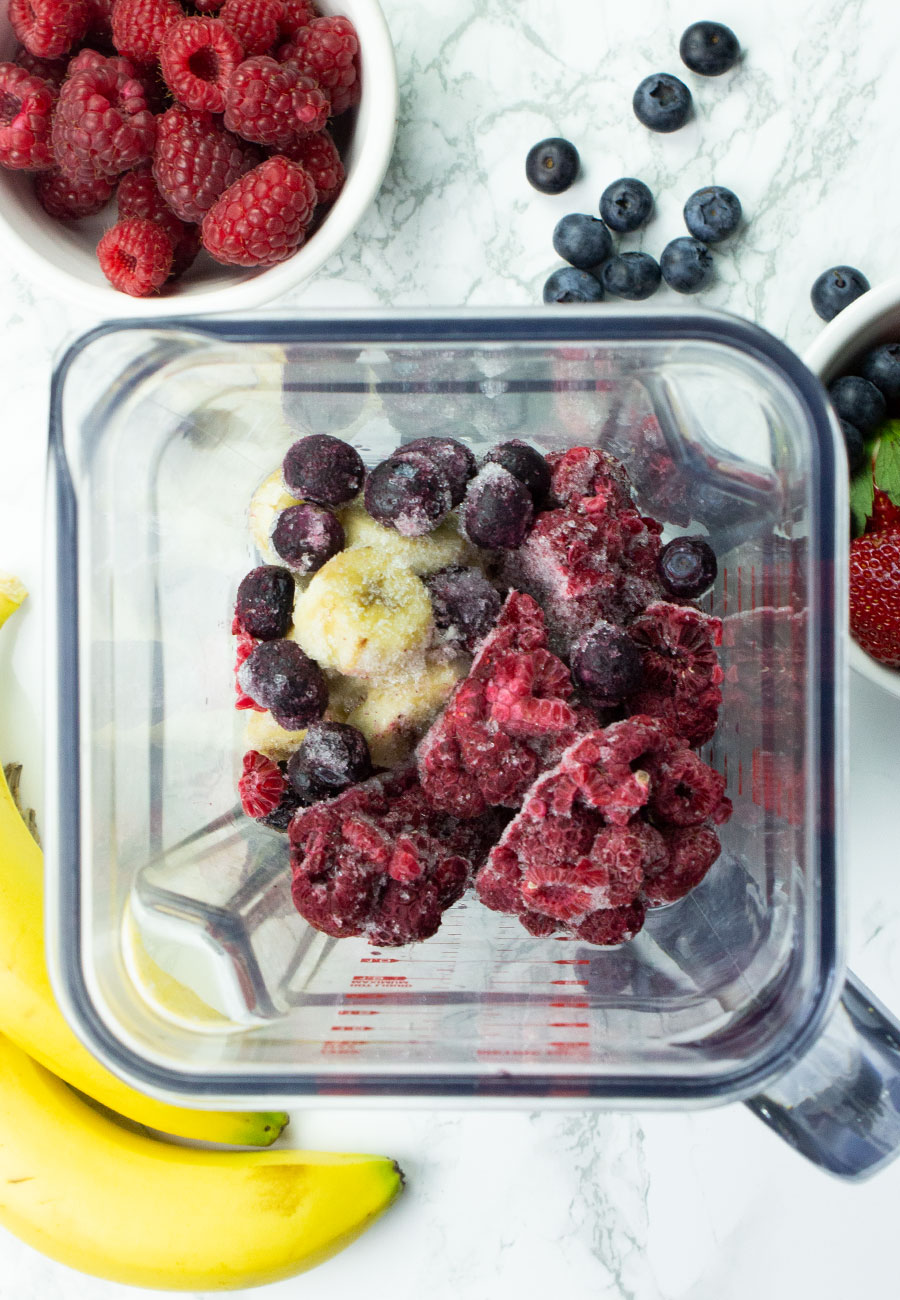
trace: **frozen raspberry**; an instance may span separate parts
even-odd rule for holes
[[[17,38],[32,55],[48,59],[55,59],[67,53],[86,32],[88,23],[88,8],[85,0],[9,0],[8,14],[10,23]]]
[[[104,208],[115,190],[115,180],[101,177],[82,180],[71,178],[61,171],[55,170],[41,173],[35,180],[35,192],[42,207],[52,216],[58,219],[78,219],[95,214]]]
[[[345,177],[344,167],[333,139],[327,131],[323,130],[296,137],[280,151],[291,160],[302,165],[315,183],[318,206],[328,206],[336,199],[342,188]],[[441,442],[451,442],[451,439],[436,439]],[[424,439],[418,441],[427,442],[432,440]]]
[[[642,651],[643,679],[640,689],[628,700],[631,710],[663,719],[673,731],[695,746],[706,743],[714,734],[722,697],[720,687],[724,674],[719,665],[716,650],[722,639],[722,622],[690,607],[658,602],[651,605],[628,626],[628,633]]]
[[[551,475],[551,503],[556,506],[578,505],[582,498],[603,496],[614,510],[629,508],[632,504],[630,480],[622,464],[611,455],[594,447],[574,447],[565,452],[550,453],[546,459]]]
[[[51,116],[56,96],[53,87],[41,78],[33,75],[15,63],[0,63],[0,166],[18,170],[41,171],[52,169],[55,164],[51,143]]]
[[[172,244],[165,232],[155,223],[143,218],[131,217],[119,221],[102,236],[97,249],[98,259],[104,275],[115,288],[132,296],[146,296],[158,290],[165,282],[171,271],[173,256]]]
[[[669,594],[680,599],[694,600],[710,588],[717,575],[717,562],[715,553],[709,543],[702,537],[682,536],[669,542],[661,549],[657,563],[658,572],[663,586]]]
[[[314,183],[302,167],[276,154],[230,185],[206,215],[202,224],[202,244],[217,261],[227,265],[266,266],[278,263],[293,255],[303,242],[315,208],[316,196]]]
[[[167,29],[159,47],[159,60],[163,78],[176,99],[195,112],[222,113],[225,106],[225,89],[231,77],[243,58],[244,51],[235,33],[219,19],[199,18],[182,18]]]
[[[352,21],[342,16],[316,17],[292,37],[290,58],[305,73],[311,76],[330,96],[333,116],[341,114],[359,101],[359,81],[356,61],[359,47],[358,39]]]
[[[279,37],[284,10],[281,0],[225,0],[219,12],[221,20],[234,32],[247,56],[263,54],[270,49]]]
[[[33,55],[24,47],[20,47],[15,54],[13,61],[16,65],[23,68],[32,75],[41,78],[58,90],[67,73],[68,62],[67,58],[51,59],[41,58]]]
[[[239,710],[251,709],[262,712],[266,711],[264,706],[255,702],[252,698],[243,691],[239,683],[238,674],[241,667],[259,642],[249,635],[239,619],[235,617],[232,624],[232,633],[236,639],[235,670],[235,689],[236,695],[235,708]]]
[[[361,490],[365,477],[365,466],[357,450],[342,440],[327,434],[314,434],[300,439],[291,446],[284,459],[282,469],[285,486],[292,495],[326,506],[337,506],[348,503]]]
[[[521,546],[531,528],[534,516],[533,500],[529,488],[500,464],[488,464],[482,468],[469,485],[461,511],[462,527],[467,537],[475,544],[490,549],[515,550]]]
[[[499,463],[526,486],[531,494],[535,509],[540,509],[545,504],[550,491],[551,481],[550,469],[544,457],[531,446],[519,440],[512,440],[497,445],[484,457],[484,463]]]
[[[271,536],[272,547],[292,570],[304,575],[314,573],[327,561],[343,549],[345,540],[344,530],[340,522],[330,511],[311,502],[305,502],[281,511],[276,520]]]
[[[372,775],[372,763],[366,739],[358,729],[349,725],[332,722],[318,722],[310,725],[300,746],[291,757],[288,764],[291,780],[298,773],[305,773],[313,785],[326,788],[332,793],[365,780]]]
[[[79,64],[80,69],[67,77],[60,91],[52,127],[53,148],[63,170],[81,179],[93,176],[113,177],[151,157],[156,139],[156,122],[148,107],[145,89],[134,76],[132,67],[125,59],[108,59],[100,66],[87,67]]]
[[[702,880],[721,853],[721,846],[717,835],[711,828],[701,826],[674,830],[664,829],[663,834],[667,851],[665,860],[658,869],[651,869],[645,873],[643,896],[649,907],[672,902],[683,897]]]
[[[270,710],[276,723],[287,730],[301,730],[321,717],[327,705],[327,686],[323,675],[317,664],[307,657],[296,642],[278,639],[257,644],[238,671],[238,682],[242,690],[257,703]]]
[[[293,577],[288,569],[274,565],[263,565],[252,570],[242,579],[238,587],[235,609],[235,616],[249,635],[261,641],[269,641],[286,636],[292,622],[295,585]]]
[[[329,100],[310,77],[304,76],[291,64],[282,65],[269,56],[257,56],[243,61],[229,80],[225,94],[225,127],[248,140],[274,147],[288,146],[301,132],[319,132],[329,118]]]
[[[725,781],[723,776],[706,765],[694,751],[684,747],[665,757],[650,760],[648,764],[651,780],[650,811],[657,823],[679,828],[699,826],[709,819],[718,824],[730,817],[731,805],[725,794]]]
[[[186,222],[200,222],[222,193],[236,180],[257,164],[259,156],[251,147],[223,128],[211,114],[194,112],[176,104],[158,118],[158,133],[153,162],[153,174],[162,196],[180,219]]]
[[[115,0],[112,12],[112,30],[116,48],[119,53],[141,64],[154,64],[158,57],[162,41],[169,28],[185,17],[184,12],[177,0]]]
[[[421,453],[413,451],[395,454],[375,467],[366,479],[364,500],[367,512],[384,526],[393,528],[404,537],[424,536],[435,528],[451,508],[452,495],[448,477],[441,466]]]
[[[282,13],[279,26],[282,37],[290,41],[301,28],[308,26],[311,21],[319,15],[311,0],[282,0]]]
[[[626,942],[635,937],[643,927],[646,910],[642,900],[636,900],[627,906],[605,909],[598,909],[573,928],[574,935],[585,942],[597,945],[612,946]]]
[[[604,907],[621,907],[633,902],[642,891],[645,876],[668,861],[666,843],[660,831],[647,823],[636,820],[626,826],[607,826],[597,833],[590,851],[590,859],[593,867],[606,881],[597,887],[605,901]]]
[[[286,781],[278,766],[274,761],[257,751],[251,750],[244,755],[242,775],[237,783],[243,810],[249,817],[260,818],[272,813],[278,808],[286,787]]]
[[[496,623],[502,604],[501,596],[486,578],[480,569],[451,566],[424,577],[432,605],[435,625],[442,634],[441,642],[455,650],[462,649],[472,652]]]
[[[626,631],[607,622],[599,621],[576,643],[572,653],[571,664],[573,678],[596,707],[613,707],[637,690],[641,681],[643,669],[641,655],[636,644]]]

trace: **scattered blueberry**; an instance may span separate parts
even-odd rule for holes
[[[310,574],[316,571],[329,559],[343,549],[345,540],[343,527],[337,518],[328,510],[311,502],[305,502],[281,511],[276,520],[271,539],[275,551],[292,569],[301,574]]]
[[[399,453],[417,452],[431,460],[447,477],[451,492],[451,503],[454,507],[460,503],[464,497],[467,483],[477,472],[477,461],[471,450],[458,440],[450,437],[426,436],[405,444],[399,449]]]
[[[284,639],[263,641],[253,649],[238,671],[238,681],[242,690],[255,702],[270,710],[276,723],[287,730],[300,730],[321,717],[327,705],[328,698],[326,681],[318,665],[306,655],[296,642]]]
[[[346,442],[326,434],[313,434],[299,440],[288,450],[283,463],[283,476],[287,490],[293,495],[325,506],[338,506],[349,501],[359,492],[365,477],[365,467],[357,451]]]
[[[708,186],[693,193],[686,202],[684,209],[684,219],[690,234],[704,243],[716,243],[731,235],[737,228],[741,220],[742,210],[739,199],[731,190],[721,186]]]
[[[575,147],[567,139],[555,137],[542,140],[530,149],[526,159],[526,177],[532,186],[543,193],[558,194],[569,188],[576,178],[579,168],[579,156]]]
[[[672,240],[664,249],[660,259],[661,274],[667,285],[678,292],[688,294],[696,293],[709,285],[713,278],[713,258],[706,245],[692,237],[684,236]]]
[[[679,52],[683,62],[694,73],[705,76],[718,76],[731,69],[738,60],[740,53],[740,45],[733,31],[723,24],[711,21],[699,21],[688,27],[680,39]]]
[[[290,627],[292,621],[295,587],[294,580],[288,569],[274,565],[264,565],[251,570],[239,584],[235,608],[235,613],[250,636],[262,641],[270,641],[284,636]]]
[[[870,285],[866,277],[857,269],[847,266],[836,266],[825,271],[815,281],[811,290],[811,301],[816,314],[825,321],[830,321],[846,307],[869,289]]]
[[[865,445],[863,435],[855,425],[844,419],[839,420],[840,425],[844,439],[850,475],[854,475],[863,465],[865,461]]]
[[[684,536],[672,540],[662,548],[657,562],[658,572],[663,585],[669,593],[679,598],[694,599],[707,590],[713,583],[717,574],[717,562],[715,553],[710,545],[704,538],[696,536]]]
[[[900,411],[900,344],[890,343],[878,346],[865,355],[860,367],[860,373],[880,390],[885,398],[889,413],[894,414]]]
[[[303,775],[307,778],[313,787],[325,787],[331,791],[336,791],[366,779],[372,774],[372,763],[366,739],[358,729],[349,725],[332,722],[318,722],[311,724],[300,746],[291,756],[288,763],[288,778],[294,785],[297,777],[301,776],[300,787],[303,787]]]
[[[606,260],[613,253],[613,243],[609,230],[602,220],[586,214],[574,213],[565,216],[557,223],[552,236],[553,246],[558,255],[573,266],[583,270],[589,270]]]
[[[619,233],[626,233],[636,230],[648,220],[653,206],[653,197],[649,188],[640,180],[633,178],[621,178],[611,183],[602,193],[599,205],[601,216],[609,228]]]
[[[603,300],[603,289],[598,279],[587,271],[577,269],[569,265],[558,269],[549,276],[543,287],[543,302],[548,303],[578,303],[597,302]]]
[[[534,509],[531,494],[522,482],[500,464],[488,464],[482,468],[469,485],[462,511],[463,531],[474,544],[490,549],[515,549],[522,543],[530,530],[533,521]]]
[[[692,99],[690,91],[684,83],[671,74],[659,73],[647,77],[639,83],[633,97],[633,109],[639,121],[651,130],[664,133],[675,131],[684,125],[691,113]]]
[[[604,264],[601,275],[604,288],[608,293],[621,298],[632,300],[641,300],[650,297],[659,287],[661,279],[660,266],[653,257],[643,252],[629,252],[614,256]]]
[[[624,630],[601,620],[576,644],[571,658],[572,673],[576,682],[594,702],[602,707],[611,707],[639,688],[643,674],[643,661],[639,648]]]
[[[496,445],[484,458],[484,463],[497,463],[501,465],[529,488],[536,509],[540,509],[546,501],[550,491],[551,481],[550,469],[545,459],[537,450],[521,440],[515,439]]]
[[[374,519],[408,537],[425,535],[436,527],[451,508],[452,494],[447,474],[438,465],[418,451],[399,452],[382,462],[369,474],[365,488],[365,508]]]
[[[886,403],[883,394],[873,383],[863,377],[854,375],[845,375],[833,382],[828,389],[830,399],[839,419],[845,420],[856,427],[864,438],[870,435],[886,416]]]
[[[424,577],[431,601],[436,628],[449,634],[450,639],[457,642],[470,653],[492,628],[500,612],[503,599],[479,569],[451,566]]]

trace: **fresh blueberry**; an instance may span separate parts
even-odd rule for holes
[[[886,414],[886,405],[884,396],[875,385],[863,377],[854,375],[845,375],[833,382],[829,388],[829,396],[839,419],[845,420],[856,427],[864,438],[869,436],[884,419]]]
[[[283,475],[286,488],[292,495],[326,506],[338,506],[349,501],[359,492],[365,477],[365,467],[357,451],[346,442],[327,434],[313,434],[299,440],[288,450],[283,463]]]
[[[610,229],[620,233],[626,233],[636,230],[648,220],[653,206],[653,197],[649,188],[640,180],[633,178],[620,178],[609,185],[601,195],[599,207],[602,218]]]
[[[274,550],[292,569],[301,574],[310,574],[316,571],[329,559],[343,549],[345,540],[343,527],[337,518],[328,510],[311,502],[305,502],[281,511],[276,520],[271,539]]]
[[[683,62],[694,73],[705,76],[719,76],[734,66],[740,56],[740,45],[733,31],[721,23],[710,21],[699,21],[688,27],[680,39],[679,52]]]
[[[612,236],[603,221],[587,214],[573,213],[562,217],[554,229],[552,240],[554,249],[560,257],[579,269],[588,270],[606,260],[613,252]]]
[[[464,497],[467,483],[477,473],[477,461],[471,450],[458,440],[450,437],[426,436],[405,444],[398,450],[404,454],[410,452],[419,453],[429,459],[446,475],[451,491],[451,502],[454,507],[460,503]]]
[[[884,395],[889,413],[894,414],[900,412],[900,344],[889,343],[878,346],[869,352],[863,359],[860,369],[862,376],[874,384]]]
[[[576,682],[594,703],[602,707],[611,707],[639,688],[643,674],[643,660],[638,646],[624,630],[601,620],[576,644],[571,658],[572,673]]]
[[[603,290],[600,281],[593,275],[586,271],[569,266],[565,266],[552,273],[545,282],[543,290],[543,302],[548,303],[579,303],[598,302],[603,299]]]
[[[708,186],[693,193],[686,202],[684,209],[684,219],[690,234],[706,244],[718,242],[726,238],[736,230],[741,220],[742,212],[740,201],[732,191],[722,186]]]
[[[515,439],[496,445],[484,458],[484,463],[498,463],[520,480],[530,491],[536,509],[541,508],[549,495],[551,483],[551,471],[545,459],[537,450],[521,440]]]
[[[540,141],[529,150],[526,160],[526,178],[532,186],[543,193],[558,194],[569,188],[576,178],[579,168],[579,155],[575,147],[567,139],[555,137]]]
[[[372,773],[372,765],[368,745],[362,733],[350,725],[331,722],[318,722],[311,724],[301,744],[288,761],[288,779],[295,785],[300,776],[299,787],[304,788],[303,776],[314,786],[325,787],[333,792],[367,779]]]
[[[500,464],[488,464],[482,468],[469,485],[462,511],[462,524],[466,536],[476,545],[491,549],[516,549],[525,539],[533,523],[534,509],[531,494],[523,483]]]
[[[262,641],[268,641],[285,636],[292,622],[295,587],[294,580],[287,568],[274,565],[264,565],[251,570],[239,584],[235,608],[235,613],[250,636]]]
[[[502,601],[500,595],[479,569],[451,566],[424,577],[430,595],[436,628],[447,633],[449,640],[459,643],[461,647],[471,652],[492,628],[500,612]]]
[[[816,314],[825,321],[830,321],[846,307],[871,288],[869,282],[861,272],[851,266],[835,266],[822,273],[813,284],[811,291],[811,301]]]
[[[671,74],[659,73],[647,77],[639,83],[633,97],[633,109],[639,121],[648,128],[657,132],[668,133],[681,128],[691,115],[692,100],[690,89],[680,80]]]
[[[844,439],[850,475],[854,475],[863,465],[865,461],[865,445],[863,435],[857,427],[845,419],[840,419],[840,425]]]
[[[643,252],[630,252],[616,255],[604,264],[601,275],[604,288],[608,293],[621,298],[632,300],[641,300],[650,297],[659,287],[661,279],[660,266],[653,257]]]
[[[684,536],[672,540],[661,549],[657,564],[658,572],[663,585],[670,594],[682,599],[694,599],[707,590],[713,583],[717,574],[717,562],[715,553],[710,545],[704,538],[697,536]]]
[[[665,247],[660,259],[661,274],[667,285],[678,292],[688,294],[695,293],[707,287],[714,277],[713,258],[706,245],[694,238],[685,236],[674,239]]]
[[[251,652],[238,671],[238,682],[242,690],[256,703],[270,710],[276,723],[287,730],[301,730],[322,716],[328,701],[327,684],[319,666],[306,655],[296,642],[284,639],[260,642]]]
[[[364,498],[366,511],[377,521],[407,537],[422,536],[433,530],[451,508],[452,494],[447,474],[433,461],[416,451],[401,452],[382,462],[371,471],[366,482]]]

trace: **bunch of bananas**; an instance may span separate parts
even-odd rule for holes
[[[144,1133],[137,1125],[181,1137],[226,1145],[263,1147],[272,1144],[288,1120],[284,1113],[232,1113],[181,1109],[146,1097],[115,1078],[81,1046],[62,1016],[51,991],[43,947],[42,854],[13,797],[18,773],[11,768],[12,785],[0,772],[0,1224],[49,1256],[94,1275],[133,1285],[190,1290],[247,1287],[288,1277],[323,1261],[354,1239],[398,1195],[403,1177],[388,1158],[293,1151],[224,1151],[172,1143]],[[21,583],[0,577],[0,626],[25,597]],[[106,1107],[103,1112],[77,1093]]]

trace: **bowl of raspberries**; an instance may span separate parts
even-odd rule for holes
[[[0,43],[0,221],[22,264],[49,287],[105,314],[121,312],[147,316],[257,307],[314,273],[355,229],[378,191],[393,149],[398,88],[391,41],[377,0],[204,0],[189,9],[178,0],[9,0]]]

